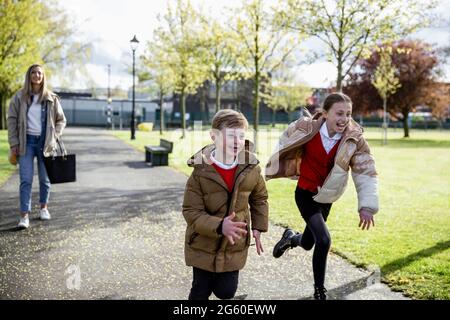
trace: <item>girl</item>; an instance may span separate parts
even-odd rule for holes
[[[40,190],[40,205],[41,209],[39,215],[40,219],[47,220],[51,218],[48,207],[50,184],[43,161],[44,156],[51,156],[56,146],[56,141],[61,135],[66,124],[66,120],[58,98],[54,93],[47,89],[45,73],[42,66],[36,64],[29,67],[26,74],[24,86],[12,99],[9,107],[8,118],[8,139],[12,154],[19,155],[20,189],[20,205],[21,215],[18,228],[29,228],[29,214],[31,210],[31,192],[32,188],[34,159],[36,156],[38,170]]]
[[[314,292],[314,299],[326,300],[326,290],[324,285],[327,257],[331,243],[330,235],[325,222],[329,214],[332,204],[344,193],[348,179],[348,172],[350,167],[358,196],[358,208],[360,219],[359,226],[368,230],[371,224],[374,225],[373,215],[378,211],[377,175],[373,158],[366,142],[363,137],[363,129],[351,118],[352,110],[352,103],[349,97],[341,93],[334,93],[327,96],[323,104],[323,111],[317,113],[311,118],[306,117],[293,122],[281,136],[277,150],[271,157],[266,167],[266,179],[289,177],[298,179],[297,187],[295,191],[295,200],[302,217],[306,223],[306,227],[303,233],[297,233],[290,229],[286,229],[281,239],[274,247],[273,254],[275,258],[281,257],[286,250],[299,246],[306,250],[310,250],[315,245],[313,256]]]

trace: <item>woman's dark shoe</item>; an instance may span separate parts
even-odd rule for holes
[[[327,296],[326,294],[327,290],[322,286],[323,287],[319,287],[315,286],[314,297],[315,300],[327,300]]]
[[[275,246],[273,250],[273,255],[276,259],[277,258],[281,257],[287,249],[293,248],[294,246],[291,240],[296,233],[291,229],[286,229],[283,234],[281,239]]]

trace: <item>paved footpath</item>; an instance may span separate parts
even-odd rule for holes
[[[29,230],[17,231],[17,220],[19,176],[16,172],[0,190],[0,299],[186,299],[190,288],[191,269],[185,266],[183,253],[185,222],[180,212],[186,176],[168,167],[151,168],[145,165],[143,154],[110,135],[107,131],[91,129],[68,128],[65,132],[65,146],[77,155],[77,183],[53,185],[49,207],[53,220],[45,222],[36,219],[38,195],[37,175],[33,187],[33,211]],[[312,282],[311,253],[296,248],[278,260],[271,257],[271,250],[283,232],[281,227],[271,225],[269,232],[263,235],[263,243],[267,251],[260,258],[252,245],[246,267],[241,273],[237,299],[310,299],[312,294]],[[391,291],[386,285],[378,283],[376,274],[355,267],[336,255],[330,254],[326,283],[331,299],[405,299],[401,294]]]

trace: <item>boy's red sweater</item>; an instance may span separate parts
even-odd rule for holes
[[[230,192],[233,190],[235,173],[237,168],[237,166],[231,169],[224,169],[218,166],[214,163],[212,165],[221,176],[227,185]]]

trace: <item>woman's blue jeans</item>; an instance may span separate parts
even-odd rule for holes
[[[34,158],[37,157],[37,164],[39,180],[40,198],[40,204],[43,205],[47,204],[49,200],[50,189],[51,185],[48,177],[44,163],[43,149],[45,137],[39,136],[27,135],[26,151],[25,155],[19,157],[20,185],[20,208],[22,213],[31,212],[31,204],[32,186],[34,171]]]

